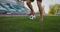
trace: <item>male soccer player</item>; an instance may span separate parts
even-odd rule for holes
[[[31,2],[35,1],[33,0],[25,0],[28,2],[26,2],[28,6],[31,10],[30,17],[30,19],[34,19],[35,17],[34,13],[35,15],[35,13],[31,4]],[[40,15],[40,21],[43,21],[43,11],[41,3],[42,3],[42,0],[37,0],[37,5],[39,9]]]

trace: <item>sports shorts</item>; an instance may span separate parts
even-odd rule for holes
[[[34,2],[34,0],[29,0],[32,2]],[[36,0],[41,2],[43,1],[41,0]]]

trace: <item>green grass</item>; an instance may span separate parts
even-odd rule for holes
[[[44,16],[44,21],[42,22],[39,21],[39,16],[36,16],[38,17],[34,20],[30,20],[27,16],[0,16],[0,32],[60,32],[60,16]]]

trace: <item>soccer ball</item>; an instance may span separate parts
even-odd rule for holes
[[[30,15],[30,17],[29,17],[31,20],[36,19],[36,16],[34,15]]]

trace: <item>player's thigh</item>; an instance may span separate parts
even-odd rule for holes
[[[25,0],[28,2],[30,2],[30,0]]]

